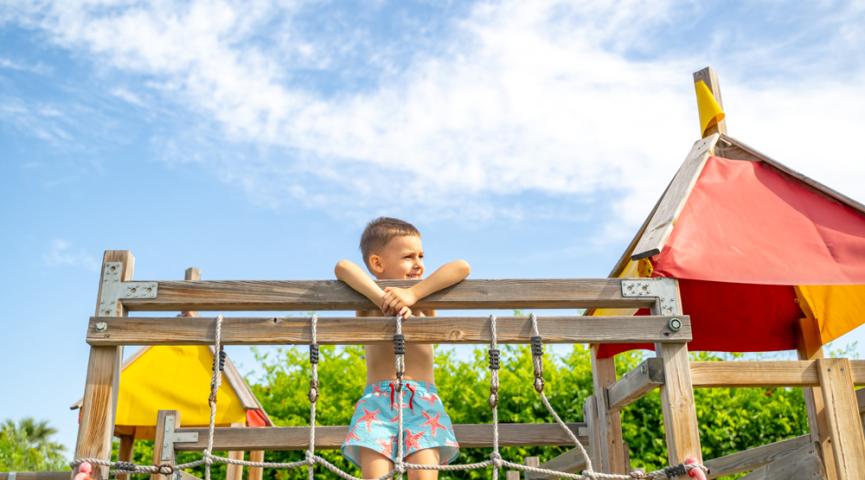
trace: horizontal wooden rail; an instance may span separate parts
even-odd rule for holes
[[[733,474],[750,471],[773,462],[778,459],[809,445],[811,441],[809,435],[805,435],[786,440],[756,447],[718,458],[705,461],[705,465],[710,469],[710,479]]]
[[[225,427],[215,429],[214,450],[302,450],[308,448],[309,434],[308,427]],[[566,445],[572,442],[558,424],[515,424],[501,423],[499,427],[500,446],[527,446]],[[492,447],[492,424],[455,424],[454,429],[457,440],[462,447],[471,448]],[[318,426],[316,430],[316,449],[338,449],[348,433],[348,426]],[[199,451],[206,447],[208,436],[208,428],[180,428],[175,431],[179,433],[193,432],[198,433],[198,440],[194,442],[175,443],[175,450],[182,451],[195,450]],[[569,427],[583,443],[586,437],[586,429],[584,423],[569,423]]]
[[[538,466],[542,468],[561,472],[574,473],[583,471],[586,467],[586,463],[581,452],[575,448],[563,453]],[[525,478],[530,479],[536,479],[559,478],[551,475],[531,472],[526,472]]]
[[[819,386],[816,361],[725,361],[723,362],[694,362],[690,363],[692,383],[694,387],[769,387],[792,386]],[[855,385],[865,385],[865,360],[851,360],[851,364],[853,381]]]
[[[339,281],[157,281],[157,297],[151,298],[121,299],[127,310],[152,311],[179,311],[183,310],[216,311],[292,310],[296,311],[353,310],[375,308],[372,303]],[[622,296],[620,279],[533,279],[528,280],[466,280],[452,287],[430,295],[417,304],[418,308],[453,309],[572,308],[607,307],[651,307],[655,298]],[[414,281],[380,281],[381,286],[411,286]]]
[[[648,392],[664,383],[663,359],[655,357],[647,359],[631,371],[627,373],[613,385],[607,388],[607,400],[609,405],[608,409],[619,409],[640,398]]]
[[[60,472],[48,471],[44,471],[40,472],[15,472],[15,480],[69,480],[71,477],[71,471]],[[0,472],[0,480],[8,480],[10,477],[9,472]]]
[[[669,330],[669,316],[615,317],[551,316],[538,318],[539,331],[545,343],[688,342],[691,338],[689,317],[678,317],[682,325],[678,331]],[[146,317],[92,317],[88,327],[87,342],[92,345],[173,345],[212,344],[214,340],[215,318],[195,317],[150,318]],[[222,324],[222,342],[227,345],[306,344],[310,341],[310,318],[278,317],[254,318],[225,317]],[[488,317],[414,317],[404,322],[403,331],[407,341],[417,343],[485,343],[490,341],[490,322]],[[395,324],[393,318],[379,317],[352,317],[334,318],[322,317],[317,320],[317,339],[320,344],[365,344],[391,341]],[[531,321],[526,317],[497,317],[498,342],[503,343],[527,343],[531,335]]]

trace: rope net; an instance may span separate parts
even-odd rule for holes
[[[585,467],[581,473],[572,473],[521,464],[503,459],[499,451],[499,428],[498,412],[500,351],[497,342],[496,315],[489,315],[491,339],[488,355],[490,374],[490,394],[488,402],[492,410],[493,448],[488,460],[465,464],[434,465],[409,463],[403,460],[403,394],[405,363],[405,338],[402,332],[402,317],[395,316],[395,332],[393,336],[398,413],[397,458],[391,471],[373,480],[402,479],[404,473],[410,470],[462,471],[491,468],[492,480],[498,480],[500,470],[504,467],[545,476],[578,480],[653,480],[672,479],[686,476],[705,479],[709,471],[704,465],[690,461],[650,472],[633,471],[628,474],[613,474],[594,471],[590,457],[577,437],[559,416],[544,393],[543,362],[543,346],[536,316],[533,312],[530,316],[532,334],[530,341],[534,374],[533,385],[548,412],[565,432],[582,457]],[[319,465],[345,480],[365,480],[348,473],[315,453],[316,411],[319,383],[318,375],[319,347],[317,340],[317,315],[313,315],[310,322],[311,340],[309,347],[311,373],[308,397],[310,401],[309,443],[303,460],[285,463],[275,462],[260,462],[229,458],[213,454],[217,392],[221,384],[225,358],[221,337],[223,316],[219,314],[215,323],[213,372],[208,400],[210,411],[207,445],[200,459],[180,464],[142,465],[129,462],[104,460],[99,458],[76,458],[70,464],[74,469],[85,464],[101,466],[121,472],[135,474],[160,474],[179,479],[181,470],[204,466],[206,480],[211,480],[211,466],[215,463],[274,469],[294,469],[306,466],[309,480],[314,480],[315,465]]]

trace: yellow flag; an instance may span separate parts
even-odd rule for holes
[[[700,120],[701,134],[704,138],[708,129],[722,121],[725,117],[723,110],[704,81],[700,80],[695,83],[696,94]]]

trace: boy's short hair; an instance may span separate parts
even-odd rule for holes
[[[367,225],[362,234],[360,242],[360,248],[363,258],[364,263],[369,266],[368,259],[374,252],[379,251],[392,239],[399,236],[416,236],[420,237],[420,232],[416,227],[409,223],[399,219],[388,217],[380,217],[373,220]]]

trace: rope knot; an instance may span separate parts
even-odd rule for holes
[[[493,464],[496,468],[501,468],[503,465],[503,459],[499,452],[494,451],[490,454],[490,458]]]
[[[316,461],[314,454],[311,450],[306,450],[305,455],[306,459],[306,463],[309,465],[315,465]]]
[[[162,464],[158,466],[158,472],[159,474],[168,476],[173,475],[173,474],[175,470],[173,466],[168,464]]]
[[[498,397],[497,392],[493,391],[491,391],[491,393],[489,397],[488,402],[491,408],[493,408],[497,407],[498,403]]]
[[[543,377],[537,376],[534,381],[534,387],[536,391],[540,393],[543,392],[545,383]]]

